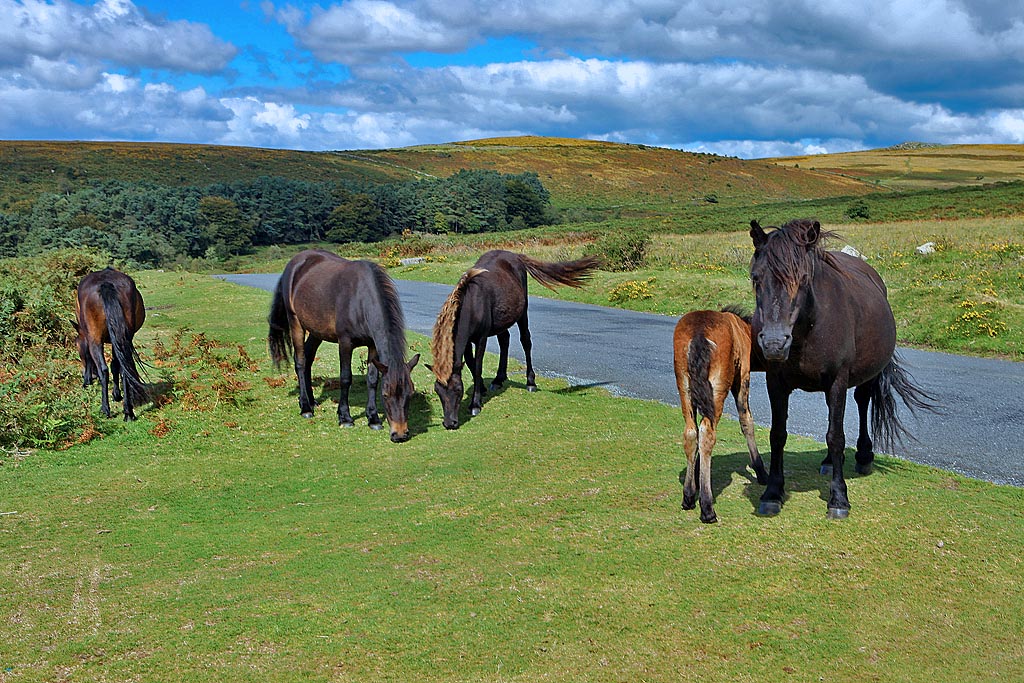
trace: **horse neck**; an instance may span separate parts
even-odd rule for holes
[[[370,332],[379,357],[382,363],[390,367],[394,365],[405,363],[405,353],[406,341],[403,321],[396,315],[394,305],[387,297],[383,291],[377,291],[375,305],[376,311],[370,315],[380,315],[380,320],[370,326]]]

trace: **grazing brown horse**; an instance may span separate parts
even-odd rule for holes
[[[113,396],[115,401],[123,400],[124,421],[135,421],[134,407],[146,401],[146,388],[140,377],[137,365],[138,356],[132,339],[145,321],[145,311],[143,299],[131,277],[110,267],[88,274],[79,282],[75,304],[77,321],[73,323],[78,333],[77,344],[83,367],[83,386],[88,386],[98,377],[102,388],[101,407],[104,416],[110,417],[108,394],[108,384],[111,373],[114,381]],[[111,361],[108,369],[103,350],[103,343],[111,344]]]
[[[830,470],[832,476],[827,511],[829,518],[847,518],[850,508],[843,471],[845,443],[844,418],[848,389],[853,387],[860,420],[855,467],[860,474],[869,472],[874,458],[873,445],[867,426],[868,413],[871,408],[871,434],[884,447],[891,447],[906,431],[896,412],[895,394],[911,409],[934,409],[933,398],[914,385],[895,352],[896,329],[885,286],[877,272],[861,259],[839,252],[825,251],[823,241],[835,234],[823,231],[818,221],[800,218],[768,233],[754,220],[749,231],[755,248],[750,270],[756,298],[756,309],[752,321],[752,333],[766,361],[766,378],[772,414],[770,438],[771,458],[768,484],[759,504],[760,515],[778,515],[784,499],[783,455],[786,441],[789,397],[795,389],[824,393],[828,410],[827,455],[822,472]]]
[[[727,395],[731,392],[736,405],[742,432],[746,440],[751,464],[759,483],[767,483],[767,474],[756,445],[753,420],[748,405],[751,370],[763,370],[758,357],[751,355],[750,317],[732,306],[719,311],[693,311],[680,318],[674,330],[674,370],[685,423],[684,448],[687,460],[682,507],[687,510],[695,508],[697,493],[695,479],[699,476],[700,520],[705,523],[716,523],[711,484],[711,455],[717,439],[716,433]]]
[[[410,373],[420,358],[418,354],[407,362],[404,317],[393,281],[379,265],[368,261],[351,261],[323,250],[305,250],[289,261],[277,285],[270,308],[268,343],[272,360],[278,368],[291,350],[299,387],[299,403],[302,417],[312,418],[314,409],[311,370],[317,349],[323,341],[338,343],[340,363],[339,425],[348,427],[354,424],[349,408],[349,392],[352,382],[352,354],[355,347],[368,347],[366,414],[370,428],[381,429],[382,423],[377,410],[377,388],[381,375],[385,413],[390,426],[390,438],[395,443],[409,440],[408,407],[414,388]]]
[[[482,367],[488,336],[497,336],[500,350],[498,370],[490,388],[499,388],[507,379],[508,348],[510,339],[509,327],[517,323],[526,361],[527,390],[536,391],[535,375],[532,362],[532,344],[528,324],[527,274],[551,290],[558,285],[581,287],[586,279],[599,264],[598,258],[587,257],[573,261],[552,263],[538,261],[521,254],[500,250],[491,250],[482,255],[473,267],[462,276],[442,308],[434,326],[431,347],[434,362],[430,368],[436,377],[435,390],[442,402],[444,427],[451,430],[459,427],[459,407],[464,391],[462,376],[463,361],[468,364],[474,380],[470,409],[473,416],[481,411],[483,392]]]

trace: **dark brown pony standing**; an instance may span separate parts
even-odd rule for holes
[[[133,408],[146,400],[146,388],[140,377],[137,365],[138,356],[132,339],[145,321],[145,311],[143,299],[131,277],[110,267],[84,276],[78,285],[75,305],[77,321],[73,322],[78,333],[77,344],[83,367],[83,386],[88,386],[98,377],[102,388],[101,407],[104,416],[110,417],[108,394],[109,377],[113,376],[113,397],[115,401],[123,400],[124,421],[136,420]],[[103,350],[103,343],[111,344],[111,361],[108,369]]]
[[[753,419],[749,409],[750,371],[764,369],[758,358],[751,355],[751,317],[731,306],[719,311],[702,310],[688,313],[678,320],[674,333],[674,370],[685,424],[684,447],[687,460],[682,507],[688,510],[695,507],[698,492],[695,480],[699,475],[700,520],[706,523],[716,523],[711,482],[711,457],[717,438],[717,429],[727,395],[732,392],[738,413],[741,429],[747,444],[751,467],[755,472],[759,483],[767,483],[767,474],[756,445]]]
[[[874,458],[873,445],[867,426],[868,413],[871,408],[872,436],[885,447],[891,447],[906,431],[896,412],[896,394],[911,409],[934,409],[931,397],[915,386],[895,355],[896,329],[885,286],[877,272],[860,258],[825,250],[822,242],[835,234],[822,231],[818,221],[800,218],[768,233],[754,220],[749,231],[755,248],[751,263],[751,273],[757,307],[752,320],[752,333],[766,360],[766,379],[772,413],[770,438],[771,458],[768,484],[759,504],[760,515],[779,514],[784,498],[783,454],[786,442],[789,396],[795,389],[824,393],[828,409],[827,450],[823,473],[830,468],[832,477],[827,510],[829,518],[847,518],[850,508],[843,471],[845,442],[844,419],[848,388],[853,388],[860,418],[855,467],[860,474],[869,472]]]
[[[492,250],[483,254],[472,268],[462,276],[442,308],[434,326],[431,347],[433,358],[431,369],[436,377],[435,390],[442,402],[444,427],[448,429],[457,429],[459,425],[459,407],[464,391],[462,376],[463,362],[469,366],[474,381],[470,408],[472,416],[478,415],[482,407],[483,386],[482,367],[488,337],[497,335],[500,351],[498,370],[490,388],[500,387],[507,379],[508,348],[510,340],[509,328],[517,323],[526,361],[527,390],[536,391],[535,375],[532,362],[532,344],[528,324],[527,274],[551,290],[560,285],[580,287],[599,264],[598,258],[587,257],[573,261],[552,263],[538,261],[521,254],[500,250]]]
[[[414,390],[410,372],[419,360],[418,354],[407,362],[404,317],[393,281],[381,267],[369,261],[351,261],[324,250],[305,250],[289,261],[276,287],[268,319],[269,324],[268,343],[272,360],[278,367],[292,351],[299,388],[299,403],[302,417],[312,418],[315,404],[312,386],[311,369],[319,345],[325,341],[338,343],[340,364],[339,426],[354,425],[349,408],[349,392],[352,382],[352,354],[355,347],[368,347],[366,414],[370,428],[381,429],[382,423],[377,410],[377,388],[381,375],[385,413],[390,426],[390,438],[395,443],[409,440],[407,415],[409,402]]]

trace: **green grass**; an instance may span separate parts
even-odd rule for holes
[[[427,370],[416,368],[411,442],[397,446],[357,417],[356,429],[338,429],[330,399],[311,421],[299,418],[292,372],[275,370],[264,360],[258,370],[242,370],[235,401],[209,401],[189,410],[181,394],[163,408],[145,407],[137,424],[113,423],[109,435],[70,450],[0,454],[0,680],[276,680],[654,681],[701,680],[1016,680],[1024,676],[1024,598],[1018,588],[1024,551],[1024,494],[1021,489],[991,485],[881,455],[873,475],[849,477],[852,519],[838,524],[824,519],[827,482],[816,474],[823,446],[791,437],[787,468],[788,500],[780,517],[762,520],[753,514],[762,487],[752,482],[736,423],[725,423],[713,467],[719,525],[701,526],[694,511],[680,511],[681,421],[675,409],[542,379],[540,393],[527,394],[520,374],[457,432],[446,432]],[[152,312],[139,339],[144,357],[186,325],[226,344],[216,352],[230,359],[238,346],[262,360],[268,294],[191,275],[149,272],[137,278]],[[178,368],[197,390],[216,379],[211,364]],[[336,357],[327,345],[313,374],[335,375]],[[410,339],[418,351],[426,351],[425,339]]]

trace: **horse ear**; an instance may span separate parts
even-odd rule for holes
[[[80,332],[79,324],[76,320],[72,319],[70,319],[70,324],[75,328],[76,332]]]
[[[431,364],[427,363],[425,363],[425,368],[430,371],[433,372],[433,367]]]
[[[756,219],[750,222],[750,234],[755,248],[760,248],[767,242],[767,235]]]
[[[807,236],[808,245],[812,246],[816,244],[821,234],[821,226],[819,221],[815,220],[808,229]]]
[[[407,362],[407,366],[409,371],[411,372],[420,360],[420,354],[417,354]]]
[[[378,370],[382,375],[386,374],[388,370],[388,366],[379,361],[379,359],[373,359],[371,362]]]

